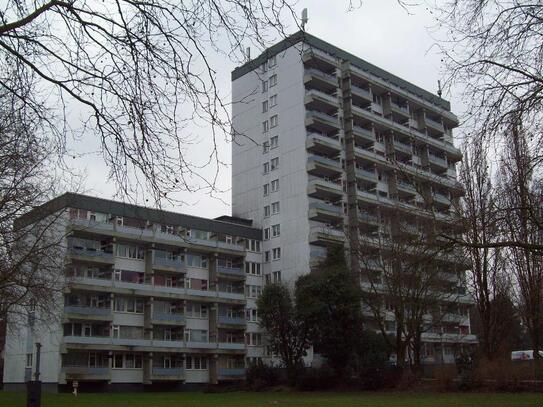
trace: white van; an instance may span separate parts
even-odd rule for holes
[[[515,351],[511,352],[511,360],[515,361],[522,360],[533,360],[534,358],[534,351],[532,350],[525,350],[521,351]],[[539,354],[541,359],[543,359],[543,351],[541,350],[540,349]]]

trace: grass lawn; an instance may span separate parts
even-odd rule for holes
[[[81,394],[76,398],[70,394],[45,394],[42,400],[42,407],[205,407],[209,406],[218,407],[262,407],[266,406],[327,407],[468,407],[474,406],[491,407],[543,407],[543,394],[531,394],[527,393],[511,394],[448,394],[444,393],[420,394],[392,393],[388,394],[370,393],[288,393],[284,392],[268,393],[233,393],[206,394],[200,393],[133,393]],[[0,392],[0,407],[25,407],[25,395],[21,393],[12,393]]]

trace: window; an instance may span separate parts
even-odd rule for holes
[[[263,80],[262,83],[262,92],[266,92],[268,89],[268,81]]]
[[[249,298],[257,298],[260,296],[262,289],[260,286],[252,285],[246,285],[246,296]]]
[[[269,184],[264,184],[263,187],[263,196],[268,196],[269,194]]]
[[[276,283],[281,282],[281,271],[277,271],[273,272],[273,282]]]
[[[190,329],[185,329],[184,333],[185,335],[185,341],[188,342],[208,342],[208,331],[206,330]]]
[[[275,260],[279,260],[281,257],[281,248],[275,248],[273,249],[272,250],[272,259]]]
[[[382,100],[381,96],[374,93],[373,94],[373,102],[377,104],[382,105]]]
[[[272,225],[272,237],[276,237],[280,236],[280,224],[275,224],[277,225]]]
[[[279,159],[278,157],[271,159],[270,165],[271,171],[276,170],[278,167],[279,169]]]
[[[275,192],[279,190],[279,180],[277,179],[271,181],[271,192]]]
[[[247,274],[256,275],[261,275],[261,267],[260,263],[250,262],[245,262],[245,270]]]
[[[185,257],[187,266],[201,268],[206,268],[208,267],[208,263],[207,258],[203,257],[203,256],[191,254],[187,254]]]
[[[270,96],[270,101],[269,106],[272,107],[276,106],[277,104],[277,94]]]
[[[261,346],[262,344],[262,334],[260,333],[247,333],[246,336],[247,339],[246,340],[248,346]]]
[[[271,206],[267,205],[265,206],[264,207],[264,217],[269,217],[270,215],[270,207]]]
[[[270,238],[270,228],[265,228],[264,231],[264,240],[269,240]]]
[[[145,248],[140,246],[124,244],[117,244],[117,253],[116,251],[118,257],[128,258],[140,260],[144,260],[145,256]]]
[[[258,322],[258,313],[257,309],[255,309],[247,308],[245,313],[246,319],[247,321],[252,322]]]
[[[277,135],[270,138],[270,144],[271,142],[270,148],[273,149],[277,147],[278,147],[278,139],[279,135],[278,137]]]
[[[276,56],[271,57],[268,61],[268,67],[270,67],[270,68],[275,66],[277,62],[276,61]]]
[[[260,252],[261,248],[260,249],[260,244],[261,242],[259,240],[249,239],[247,240],[246,241],[246,248],[248,251],[255,252]]]
[[[270,260],[270,251],[265,251],[264,256],[264,260],[265,262],[269,262]]]
[[[196,303],[187,302],[186,307],[186,317],[190,318],[194,318],[207,319],[208,317],[208,309],[207,305]]]
[[[114,302],[114,311],[119,312],[132,313],[143,314],[144,310],[144,300],[140,298],[126,297],[115,297]]]
[[[269,128],[269,123],[266,119],[266,121],[262,122],[262,128],[264,133],[268,132]]]
[[[270,143],[266,141],[266,142],[263,143],[263,154],[268,153],[268,152],[270,148]]]
[[[268,111],[269,104],[268,100],[266,100],[262,102],[262,112],[264,113]]]
[[[186,356],[185,361],[185,369],[190,370],[207,370],[207,357],[203,356]]]
[[[33,354],[31,353],[27,353],[26,356],[26,363],[25,367],[28,368],[32,368],[33,364]]]
[[[275,116],[270,117],[270,128],[273,128],[277,126],[278,124],[278,115],[273,115]]]
[[[113,369],[142,369],[143,363],[141,354],[134,354],[130,353],[124,354],[114,353],[113,358]]]
[[[275,74],[271,76],[270,75],[269,82],[269,87],[273,87],[273,86],[277,85],[277,75]]]
[[[272,215],[278,214],[280,211],[280,203],[278,202],[274,202],[273,204],[272,202],[271,209]]]

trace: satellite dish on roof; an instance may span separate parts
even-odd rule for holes
[[[308,13],[307,8],[304,8],[302,11],[301,24],[302,30],[305,31],[305,25],[307,24],[308,20]]]

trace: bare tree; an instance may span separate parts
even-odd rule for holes
[[[296,23],[295,12],[287,0],[222,0],[181,2],[160,0],[76,1],[50,0],[29,1],[7,0],[0,11],[0,88],[2,92],[20,100],[37,120],[47,123],[48,136],[61,155],[67,153],[67,144],[73,139],[97,137],[102,155],[121,193],[128,195],[141,187],[151,191],[157,203],[172,192],[203,188],[213,192],[218,169],[223,165],[217,152],[217,143],[220,137],[230,138],[230,124],[227,104],[222,100],[217,83],[217,72],[210,53],[241,63],[244,47],[252,45],[262,48],[278,36],[283,36],[288,22]],[[187,149],[191,144],[200,140],[186,128],[189,123],[210,126],[210,151],[203,154],[204,160],[199,162]],[[12,78],[32,76],[37,84],[31,93],[23,94],[13,84]],[[202,168],[214,164],[216,171],[209,178],[203,175]]]
[[[503,348],[510,325],[509,315],[502,315],[502,299],[511,297],[511,279],[506,270],[505,249],[488,247],[487,243],[495,241],[501,234],[500,230],[501,214],[496,189],[492,182],[492,175],[488,156],[489,150],[484,140],[475,138],[472,143],[465,143],[463,149],[463,160],[460,166],[459,178],[464,188],[465,193],[459,204],[459,218],[463,220],[462,235],[457,237],[461,240],[461,245],[466,247],[466,251],[471,263],[471,267],[467,274],[469,290],[475,300],[475,307],[480,321],[479,344],[484,357],[491,360],[499,356]]]
[[[408,355],[416,371],[420,367],[422,358],[423,333],[433,331],[441,326],[444,316],[451,313],[458,314],[458,275],[461,258],[446,241],[439,240],[436,231],[440,228],[429,214],[420,217],[417,224],[409,223],[400,208],[390,209],[381,214],[382,225],[370,235],[361,234],[359,242],[350,245],[361,268],[361,275],[363,290],[363,301],[384,337],[396,352],[398,365],[403,367]],[[390,337],[391,328],[388,313],[394,316],[394,338]]]
[[[443,52],[448,84],[462,90],[462,97],[468,103],[463,125],[465,136],[471,142],[480,139],[491,141],[499,152],[515,134],[510,131],[510,124],[520,122],[530,135],[526,142],[532,154],[531,164],[536,173],[541,163],[543,140],[542,100],[543,80],[542,70],[543,40],[543,2],[524,2],[517,0],[473,0],[467,1],[451,0],[435,10],[440,31],[445,37],[438,43]],[[485,242],[470,241],[471,247],[519,247],[540,252],[543,248],[539,243],[515,240],[511,235],[489,235]]]
[[[54,186],[57,180],[51,172],[48,163],[49,156],[46,141],[39,138],[39,122],[28,120],[33,116],[24,110],[28,107],[13,95],[3,93],[0,97],[0,321],[9,321],[10,323],[25,322],[28,312],[33,311],[42,318],[52,317],[58,294],[62,292],[63,265],[61,256],[63,231],[59,230],[56,221],[59,215],[52,216],[31,224],[20,224],[14,228],[14,220],[46,201],[54,191]],[[30,89],[27,83],[13,83],[22,95]]]
[[[538,351],[542,349],[543,317],[543,260],[541,251],[531,251],[530,247],[543,244],[543,232],[540,222],[542,218],[543,195],[542,180],[534,173],[533,158],[528,149],[527,134],[520,123],[516,122],[511,127],[512,137],[508,140],[505,152],[502,158],[500,172],[501,183],[499,189],[503,214],[501,219],[503,231],[510,240],[527,243],[523,246],[513,246],[508,250],[510,266],[514,274],[518,293],[518,305],[531,340],[535,359],[539,358]]]

